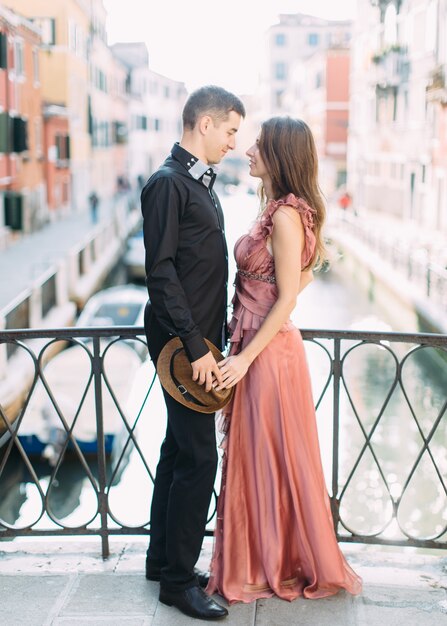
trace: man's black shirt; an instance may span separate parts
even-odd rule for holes
[[[170,155],[163,164],[149,179],[142,191],[141,198],[144,238],[146,253],[146,280],[151,305],[150,316],[152,322],[146,330],[151,344],[151,333],[159,331],[164,336],[162,344],[171,336],[180,336],[190,361],[195,361],[208,352],[204,336],[222,349],[226,316],[228,269],[223,213],[218,199],[212,188],[215,176],[212,170],[176,143]],[[160,343],[160,338],[154,338],[155,343]]]

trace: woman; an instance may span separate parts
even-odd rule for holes
[[[318,598],[333,594],[343,588],[355,594],[361,591],[361,580],[349,567],[337,544],[321,463],[310,379],[301,335],[289,319],[299,293],[311,280],[313,268],[325,259],[321,231],[326,213],[317,182],[318,163],[313,137],[304,121],[277,117],[264,122],[255,145],[247,151],[251,175],[261,179],[261,212],[250,233],[240,238],[234,247],[238,267],[231,332],[231,354],[220,363],[224,388],[237,385],[233,399],[223,415],[225,437],[221,490],[218,505],[215,542],[208,593],[219,592],[230,602],[247,602],[276,595],[289,601],[297,597]]]

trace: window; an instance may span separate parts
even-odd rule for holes
[[[275,106],[279,108],[283,107],[282,106],[283,96],[283,91],[281,90],[279,90],[275,92]]]
[[[391,2],[387,7],[385,12],[384,21],[384,43],[389,46],[396,43],[397,39],[397,11],[395,5]]]
[[[76,52],[76,30],[77,28],[75,23],[71,20],[70,20],[68,25],[69,33],[69,47],[70,51],[75,52]]]
[[[392,120],[395,121],[397,120],[398,110],[398,98],[397,89],[395,86],[393,89],[392,96],[393,100],[392,101]]]
[[[16,40],[14,44],[15,60],[14,64],[15,66],[15,70],[16,76],[24,76],[24,59],[23,40]]]
[[[42,34],[42,43],[46,45],[56,45],[56,33],[55,18],[36,18],[32,20],[38,25],[41,30]]]
[[[319,43],[319,35],[316,33],[309,33],[308,36],[308,45],[313,47],[318,45]]]
[[[426,21],[425,28],[425,48],[427,52],[434,52],[436,46],[438,29],[437,16],[437,10],[438,12],[437,3],[433,0],[431,0],[425,10]]]
[[[56,152],[56,163],[57,167],[66,167],[67,165],[66,161],[70,160],[70,140],[69,136],[62,134],[56,134],[55,138]]]
[[[284,33],[277,33],[275,36],[275,45],[280,47],[285,46],[286,42],[286,38]]]
[[[42,126],[41,119],[39,118],[35,118],[34,124],[35,134],[35,154],[36,158],[38,158],[42,156]]]
[[[100,69],[96,67],[94,68],[93,69],[93,75],[94,79],[93,80],[94,84],[97,89],[106,93],[108,92],[107,77],[105,73]]]
[[[84,59],[88,59],[89,38],[82,27],[81,27],[74,21],[70,20],[68,26],[68,45],[70,50],[78,57]]]
[[[147,122],[147,116],[136,115],[134,117],[133,115],[132,126],[133,128],[139,130],[147,130],[148,125]]]
[[[164,89],[164,96],[165,98],[169,98],[170,96],[170,91],[169,86],[165,86]]]
[[[147,130],[147,117],[145,116],[137,116],[137,124],[136,128],[142,130]]]
[[[22,118],[17,117],[12,119],[13,131],[13,147],[12,152],[19,153],[24,152],[28,150],[28,142],[27,121]]]
[[[113,143],[118,144],[123,144],[127,143],[127,128],[125,123],[120,121],[113,121]]]
[[[7,192],[5,195],[4,207],[5,213],[5,225],[10,227],[13,230],[21,230],[23,225],[23,197],[20,193],[14,192]],[[29,326],[29,318],[27,321],[27,326]],[[15,325],[9,327],[19,327]],[[15,321],[17,324],[17,319]],[[20,328],[20,321],[19,326]]]
[[[0,69],[6,69],[7,67],[7,37],[6,33],[1,33],[0,31]]]
[[[283,62],[277,62],[275,66],[275,78],[278,80],[285,80],[287,77],[287,73],[286,64]]]
[[[2,112],[0,115],[0,153],[7,153],[10,151],[11,139],[11,124],[9,114],[6,112]]]
[[[156,132],[160,132],[162,127],[161,120],[157,118],[153,119],[154,125],[153,127]]]
[[[39,62],[38,49],[34,48],[32,53],[33,59],[33,76],[34,82],[35,84],[39,83]]]

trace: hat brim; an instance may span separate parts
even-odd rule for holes
[[[204,386],[192,380],[192,367],[188,359],[182,343],[179,337],[175,337],[166,344],[159,355],[156,367],[160,382],[165,390],[178,402],[197,412],[206,413],[213,413],[223,408],[232,399],[234,388],[217,391],[213,388],[210,392],[206,392]],[[218,348],[211,341],[204,339],[217,362],[221,361],[224,357]]]

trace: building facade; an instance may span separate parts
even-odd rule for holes
[[[279,22],[268,29],[265,40],[265,52],[266,56],[263,73],[261,77],[260,92],[263,110],[270,115],[288,113],[288,103],[285,96],[295,64],[306,59],[319,50],[324,50],[333,46],[346,47],[349,43],[351,35],[351,21],[330,21],[303,14],[280,14]]]
[[[29,232],[37,228],[48,219],[43,160],[43,122],[41,108],[42,104],[38,53],[40,42],[40,31],[32,22],[9,10],[0,8],[0,188],[2,211],[2,223],[11,229]]]
[[[352,48],[351,95],[351,108],[348,150],[348,183],[358,208],[385,213],[437,231],[447,231],[446,188],[447,142],[445,137],[447,93],[444,76],[447,60],[447,4],[445,0],[359,0],[358,18],[355,24]]]
[[[350,49],[341,44],[316,51],[309,57],[297,60],[291,65],[289,83],[284,92],[283,101],[284,107],[290,115],[303,119],[311,128],[315,141],[319,157],[320,184],[325,194],[329,196],[345,185],[347,176],[347,141],[349,121],[349,99]]]
[[[67,110],[70,141],[70,202],[73,210],[83,210],[86,200],[86,191],[90,186],[90,137],[88,131],[88,112],[87,108],[88,82],[88,65],[91,4],[89,0],[60,0],[56,3],[52,0],[5,0],[5,4],[33,21],[41,29],[42,41],[39,57],[41,80],[42,97],[45,104],[55,104],[63,107]]]
[[[43,107],[44,133],[45,175],[47,191],[47,200],[50,218],[54,219],[62,214],[66,214],[70,211],[71,193],[70,158],[70,141],[68,115],[67,110],[64,106],[47,104]]]
[[[117,190],[119,182],[128,178],[127,140],[128,136],[128,95],[126,89],[126,68],[114,54],[107,43],[106,32],[106,12],[101,0],[93,0],[89,44],[89,64],[88,123],[91,140],[91,173],[90,188],[100,195],[102,201],[110,199]]]
[[[159,166],[164,161],[174,142],[180,139],[182,128],[181,113],[187,94],[184,84],[152,71],[149,67],[149,59],[146,45],[142,43],[120,43],[112,46],[113,53],[127,68],[127,79],[129,102],[129,152],[132,156],[128,169],[131,183],[146,180]]]

